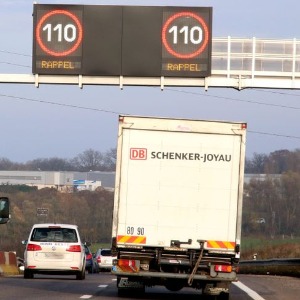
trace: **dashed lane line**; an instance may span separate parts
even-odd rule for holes
[[[83,295],[79,298],[82,299],[89,299],[93,297],[93,295]],[[101,288],[105,288],[109,285],[100,285],[97,287]]]

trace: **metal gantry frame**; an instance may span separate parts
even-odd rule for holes
[[[34,84],[37,88],[41,84],[55,84],[78,85],[81,89],[85,85],[115,85],[123,89],[124,86],[159,86],[162,90],[166,87],[171,86],[204,87],[206,91],[210,87],[227,87],[241,90],[247,88],[300,89],[300,40],[292,39],[278,40],[274,39],[240,38],[224,37],[226,38],[213,38],[212,43],[212,71],[210,77],[200,78],[155,77],[135,77],[113,76],[94,76],[72,75],[50,75],[28,74],[0,74],[0,83],[27,84]]]

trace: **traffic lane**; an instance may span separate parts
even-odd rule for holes
[[[239,275],[239,280],[244,284],[257,293],[266,300],[300,300],[300,278],[282,276],[260,275]]]
[[[0,300],[13,300],[17,299],[28,300],[37,299],[50,300],[54,299],[58,300],[85,299],[104,299],[115,300],[120,299],[117,294],[116,277],[108,273],[102,273],[98,274],[87,274],[85,280],[76,280],[74,276],[57,276],[35,275],[35,279],[24,279],[20,276],[16,277],[0,278]],[[263,276],[239,275],[240,282],[263,297],[259,299],[272,300],[299,300],[300,279],[285,277]],[[151,288],[146,288],[146,293],[141,299],[172,300],[201,299],[201,292],[195,289],[185,288],[178,292],[171,292],[163,287],[155,287]],[[231,295],[231,300],[247,300],[258,299],[247,294],[244,290],[233,284],[230,289]],[[127,297],[122,297],[122,300],[129,299],[138,299],[138,295],[130,295]]]
[[[6,277],[0,278],[0,300],[13,300],[17,299],[28,300],[38,299],[49,300],[62,300],[85,299],[89,299],[96,295],[99,290],[105,290],[108,285],[111,284],[114,279],[112,275],[108,276],[100,274],[86,274],[86,280],[76,280],[75,276],[70,276],[42,275],[36,274],[33,279],[24,279],[23,276]]]
[[[74,276],[61,276],[35,275],[35,279],[24,279],[23,276],[0,278],[0,300],[13,300],[17,299],[28,300],[33,300],[37,299],[48,300],[97,299],[119,300],[116,284],[116,277],[108,273],[102,273],[98,274],[86,274],[86,280],[76,280]],[[189,288],[185,288],[178,292],[172,292],[163,287],[156,286],[151,288],[146,288],[146,293],[142,298],[137,295],[130,295],[127,297],[122,297],[122,300],[131,299],[137,299],[172,300],[201,299],[201,291]],[[233,286],[231,288],[232,295],[230,300],[251,300],[251,298],[241,290]]]

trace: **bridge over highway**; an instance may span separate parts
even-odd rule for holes
[[[37,87],[41,84],[60,84],[77,85],[81,88],[85,85],[116,85],[122,87],[127,85],[136,86],[158,86],[162,89],[167,86],[178,86],[201,87],[207,89],[210,87],[225,87],[234,88],[240,90],[247,88],[295,89],[300,89],[300,40],[294,39],[279,40],[274,39],[240,38],[224,37],[226,38],[213,38],[212,43],[212,71],[210,77],[202,78],[146,77],[100,76],[64,75],[15,74],[0,74],[0,83],[33,84]]]

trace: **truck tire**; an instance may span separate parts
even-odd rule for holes
[[[27,269],[25,269],[24,272],[24,279],[33,279],[34,277],[33,272]]]
[[[130,298],[143,297],[143,296],[145,293],[145,287],[144,289],[126,288],[118,288],[118,297],[125,297]]]
[[[218,295],[202,295],[204,296],[200,299],[207,300],[230,300],[230,296],[229,293],[221,293]]]
[[[222,292],[219,296],[218,300],[230,300],[230,294],[228,293]]]

